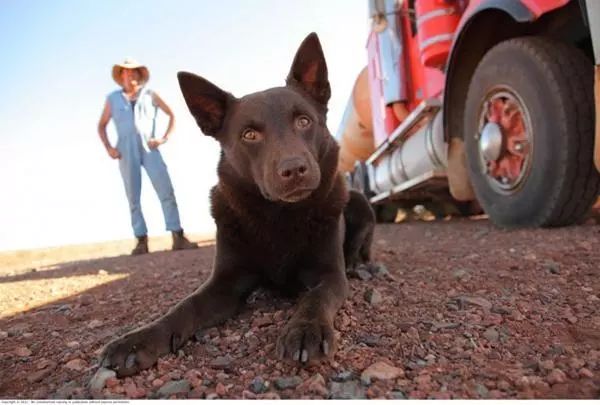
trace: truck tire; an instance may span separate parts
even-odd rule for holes
[[[464,119],[464,139],[470,177],[479,203],[495,224],[504,227],[530,226],[535,227],[563,226],[575,223],[584,217],[596,199],[599,187],[600,177],[593,164],[595,110],[593,90],[593,65],[581,51],[567,44],[540,37],[523,37],[505,41],[492,48],[482,59],[473,75],[467,95]]]

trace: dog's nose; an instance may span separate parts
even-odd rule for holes
[[[289,180],[305,176],[308,172],[308,167],[305,160],[300,158],[291,158],[282,161],[279,165],[277,171],[280,177],[285,180]]]

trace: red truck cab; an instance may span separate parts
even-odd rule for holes
[[[600,162],[600,142],[596,141],[596,106],[594,86],[598,95],[598,63],[600,48],[600,2],[587,0],[370,0],[369,11],[372,27],[367,42],[367,66],[357,81],[337,136],[341,146],[340,168],[345,171],[352,186],[365,192],[376,210],[392,205],[451,201],[459,206],[481,206],[493,222],[501,226],[558,226],[572,224],[582,219],[597,198],[600,180],[594,161]]]

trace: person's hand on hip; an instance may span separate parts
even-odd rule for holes
[[[112,159],[120,159],[121,157],[121,155],[117,148],[111,147],[107,149],[107,151],[109,155]]]

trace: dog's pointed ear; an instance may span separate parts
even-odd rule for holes
[[[287,86],[299,88],[306,92],[316,101],[321,105],[326,106],[329,100],[331,93],[326,63],[322,48],[319,40],[317,34],[313,32],[306,37],[300,46],[296,54],[286,81]]]
[[[189,109],[203,133],[211,136],[215,136],[222,126],[228,108],[235,99],[230,93],[224,91],[215,85],[203,78],[194,74],[186,72],[178,72],[177,76],[182,93]]]

